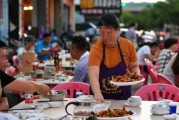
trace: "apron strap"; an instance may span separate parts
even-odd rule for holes
[[[119,40],[117,38],[117,45],[119,49],[121,59],[124,60],[124,56],[123,55],[119,44]],[[105,52],[106,54],[105,50],[106,52],[105,48],[106,48],[104,44],[103,45],[103,51],[102,62],[100,63],[104,63],[105,57]]]

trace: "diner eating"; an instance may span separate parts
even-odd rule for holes
[[[6,57],[7,55],[7,51],[6,44],[1,41],[0,42],[0,78],[1,86],[0,91],[1,97],[0,106],[0,110],[8,110],[9,108],[7,98],[4,92],[4,89],[13,90],[29,93],[40,92],[38,93],[45,94],[51,94],[50,88],[47,85],[38,83],[31,81],[25,81],[19,80],[13,77],[12,77],[5,73],[5,69],[10,65]]]

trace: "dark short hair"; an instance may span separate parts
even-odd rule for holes
[[[174,38],[169,38],[165,41],[164,46],[164,48],[168,49],[169,48],[173,45],[178,43],[178,40]]]
[[[119,29],[120,28],[120,24],[118,19],[116,15],[112,14],[104,14],[106,15],[102,15],[98,23],[98,26],[110,26],[114,28],[115,29]]]
[[[153,42],[152,42],[148,45],[151,47],[159,46],[159,42],[155,41]]]
[[[81,36],[74,36],[72,39],[72,45],[75,45],[78,50],[83,51],[88,50],[89,44],[86,40],[85,37]]]
[[[52,35],[49,33],[44,33],[43,38],[50,37]]]
[[[6,48],[7,46],[1,39],[0,41],[0,50],[2,48]]]
[[[35,41],[37,39],[32,35],[28,35],[28,36],[24,38],[25,42]]]
[[[134,22],[130,24],[130,27],[136,26],[136,22],[135,24]]]

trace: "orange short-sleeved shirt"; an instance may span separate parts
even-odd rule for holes
[[[133,44],[130,40],[120,37],[119,42],[119,43],[122,53],[123,54],[126,65],[128,66],[130,62],[135,62],[137,61],[137,57],[135,48]],[[103,52],[103,45],[102,40],[97,40],[93,45],[90,51],[89,59],[88,62],[88,66],[100,66],[102,60]],[[112,47],[105,47],[106,51],[105,56],[105,65],[110,68],[115,66],[120,62],[121,62],[120,52],[119,51],[118,47],[110,48]]]

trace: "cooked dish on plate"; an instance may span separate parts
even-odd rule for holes
[[[97,117],[110,117],[108,118],[113,117],[121,117],[133,115],[133,112],[129,110],[128,112],[125,108],[125,106],[121,109],[118,108],[114,109],[102,110],[97,113]]]
[[[125,75],[121,76],[120,75],[116,76],[112,76],[112,81],[115,82],[129,82],[140,81],[143,77],[140,75],[135,74],[137,73],[130,73],[129,70],[127,70]]]

